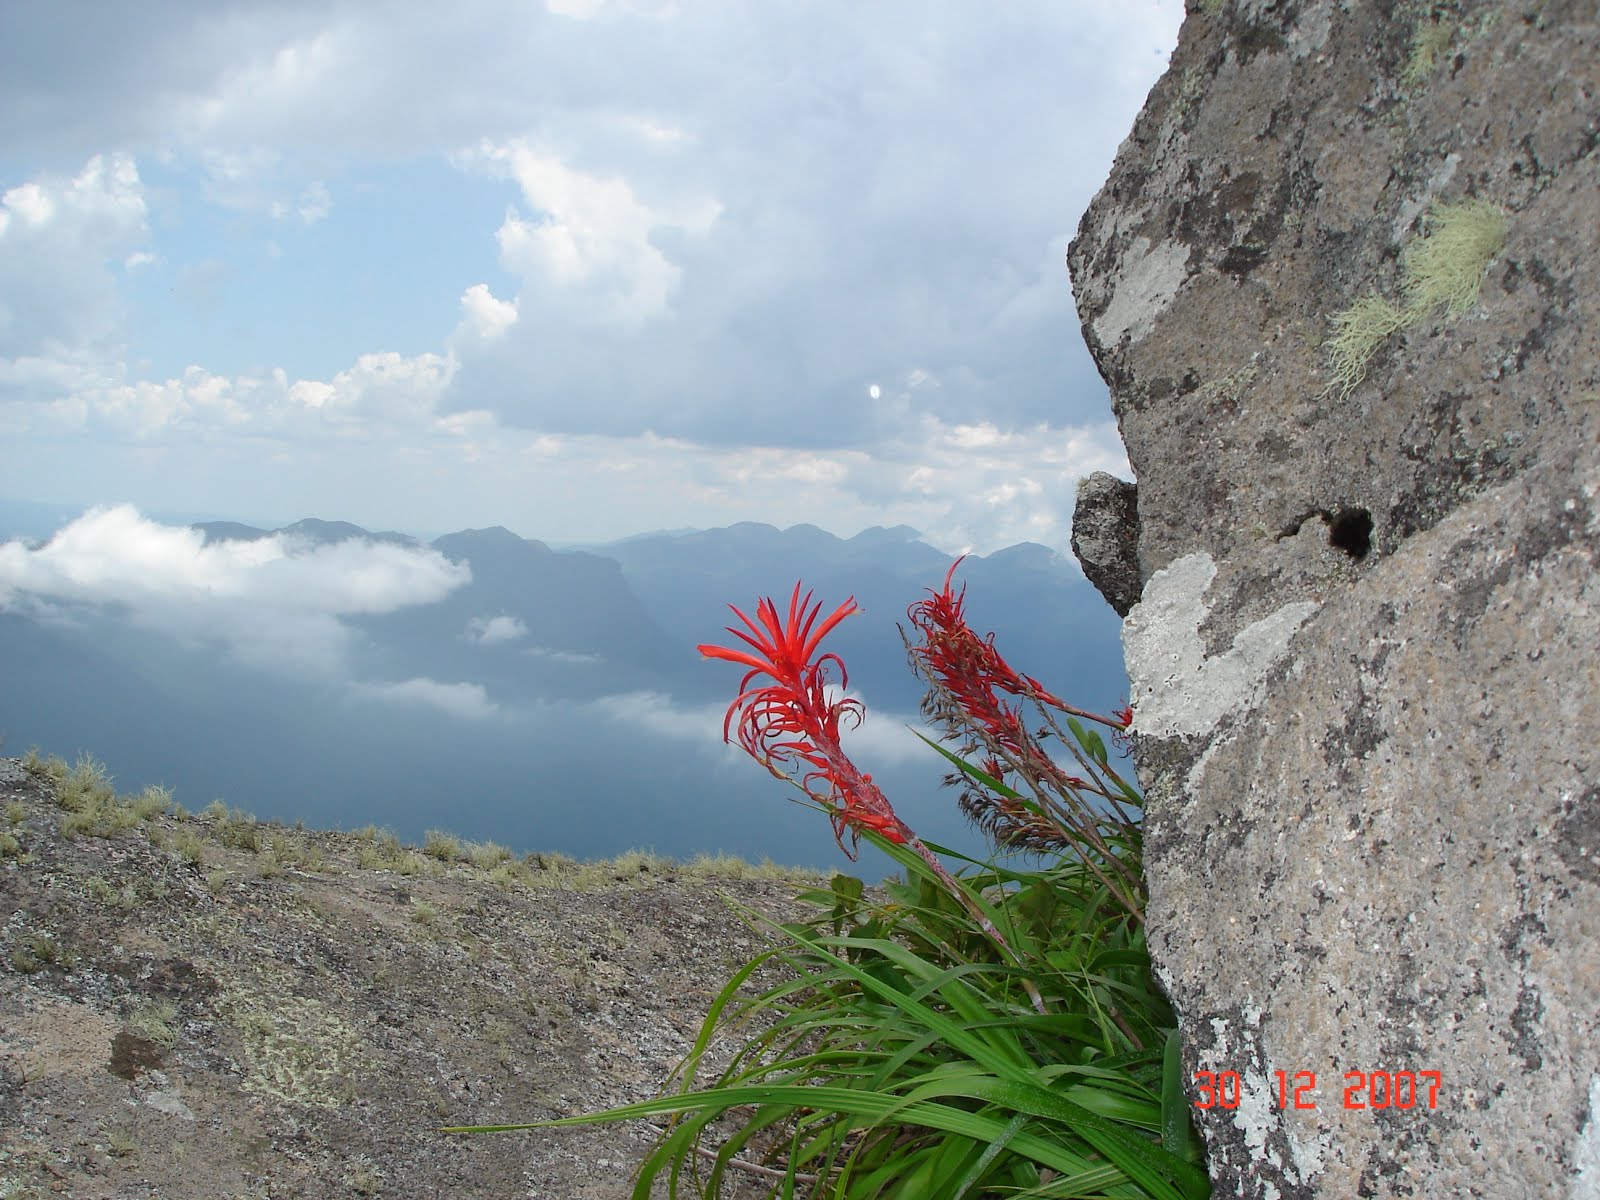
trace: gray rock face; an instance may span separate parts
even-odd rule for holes
[[[1111,392],[1138,483],[1140,598],[1124,623],[1139,767],[1147,787],[1150,944],[1183,1023],[1187,1070],[1237,1073],[1239,1102],[1198,1111],[1218,1197],[1600,1197],[1600,311],[1600,17],[1593,2],[1440,5],[1224,0],[1199,5],[1069,254],[1084,330]]]
[[[1119,615],[1125,618],[1139,597],[1143,584],[1137,557],[1138,540],[1137,486],[1104,472],[1096,472],[1080,482],[1076,498],[1071,538],[1071,545],[1089,580]]]

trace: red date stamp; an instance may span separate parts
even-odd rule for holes
[[[1344,1072],[1343,1105],[1345,1109],[1392,1109],[1437,1108],[1443,1075],[1438,1071],[1350,1071]],[[1233,1109],[1239,1106],[1242,1094],[1241,1076],[1235,1071],[1197,1071],[1194,1076],[1200,1096],[1191,1103],[1198,1109]],[[1316,1073],[1309,1071],[1288,1072],[1277,1070],[1274,1097],[1278,1109],[1313,1110],[1317,1108]]]

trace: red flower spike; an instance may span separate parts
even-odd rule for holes
[[[798,583],[791,597],[787,617],[782,620],[772,599],[759,599],[754,622],[735,606],[729,606],[746,628],[727,627],[750,651],[704,644],[697,647],[701,655],[749,667],[724,718],[724,741],[732,741],[736,714],[738,743],[774,774],[784,778],[791,763],[807,768],[799,781],[801,788],[829,812],[841,850],[846,829],[852,833],[852,852],[863,829],[874,829],[891,842],[904,843],[910,834],[870,775],[859,772],[840,744],[840,723],[845,717],[859,724],[864,709],[858,700],[827,698],[830,667],[837,667],[841,690],[849,680],[843,661],[831,652],[811,661],[824,637],[847,617],[859,611],[852,596],[818,625],[821,603],[813,604],[810,591],[802,599]],[[754,685],[764,675],[773,682]]]
[[[908,609],[908,620],[921,635],[923,644],[912,652],[959,703],[967,717],[981,725],[999,744],[1022,756],[1029,741],[1017,708],[997,698],[1002,693],[1122,730],[1131,722],[1131,709],[1112,719],[1068,705],[1031,676],[1021,675],[1011,668],[994,646],[994,634],[980,639],[968,626],[964,613],[965,585],[959,593],[953,590],[953,577],[965,555],[951,565],[942,589]]]

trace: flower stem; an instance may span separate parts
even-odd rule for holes
[[[1012,964],[1020,969],[1023,965],[1018,955],[969,893],[951,874],[929,847],[913,832],[907,830],[906,842],[923,860],[947,890],[962,903],[972,917]],[[1048,1015],[1048,1010],[1035,982],[1025,975],[1021,975],[1021,981],[1033,1007],[1040,1015]]]

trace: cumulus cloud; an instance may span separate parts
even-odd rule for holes
[[[453,355],[428,353],[408,357],[392,351],[361,355],[353,365],[327,380],[290,378],[281,368],[262,374],[222,375],[194,365],[173,379],[131,381],[65,360],[35,357],[0,363],[0,395],[21,390],[52,397],[48,404],[12,402],[11,419],[39,433],[76,430],[107,433],[138,439],[233,432],[242,436],[305,439],[382,437],[461,425],[464,414],[439,415],[439,402],[458,367]]]
[[[704,235],[720,211],[714,200],[682,208],[651,208],[622,175],[592,173],[571,166],[559,157],[519,139],[500,145],[484,143],[478,158],[492,169],[503,171],[516,181],[533,216],[510,212],[496,234],[504,268],[566,300],[565,311],[609,318],[629,323],[664,314],[682,271],[659,247],[652,235],[667,228]],[[569,291],[586,301],[581,305],[571,305]]]
[[[518,311],[516,303],[495,298],[486,284],[481,283],[470,286],[463,294],[460,302],[463,329],[476,337],[491,340],[501,335],[518,320]]]
[[[431,707],[455,717],[467,720],[483,720],[497,715],[499,709],[481,685],[466,683],[445,683],[419,677],[403,681],[386,683],[357,683],[350,685],[352,694],[361,699],[384,703]]]
[[[96,155],[71,177],[43,174],[0,193],[0,361],[35,356],[65,358],[118,334],[122,307],[116,266],[139,254],[148,236],[146,207],[135,161],[126,155]]]
[[[560,663],[591,665],[605,662],[604,657],[598,654],[563,650],[533,645],[523,648],[525,653],[532,657]]]
[[[720,742],[725,705],[681,705],[662,693],[642,691],[612,695],[588,702],[588,706],[607,718],[625,727],[642,729],[664,738],[710,747]]]
[[[668,739],[706,747],[721,743],[723,723],[727,708],[726,704],[690,705],[656,692],[631,692],[604,697],[589,703],[591,708],[626,727],[642,729]],[[926,761],[931,752],[910,730],[924,727],[918,718],[875,708],[854,690],[847,694],[866,705],[866,717],[857,727],[845,720],[841,732],[842,743],[863,770],[870,771],[882,768]],[[837,688],[829,688],[830,701],[841,696]],[[744,755],[736,740],[732,748],[736,757]]]
[[[206,541],[200,530],[151,522],[130,505],[90,510],[39,547],[16,541],[0,544],[0,607],[43,618],[79,612],[118,619],[160,631],[190,645],[219,644],[243,660],[297,671],[334,672],[341,668],[348,635],[341,616],[389,612],[407,605],[433,603],[470,580],[470,570],[430,549],[361,540],[315,545],[280,534],[253,540]]]

